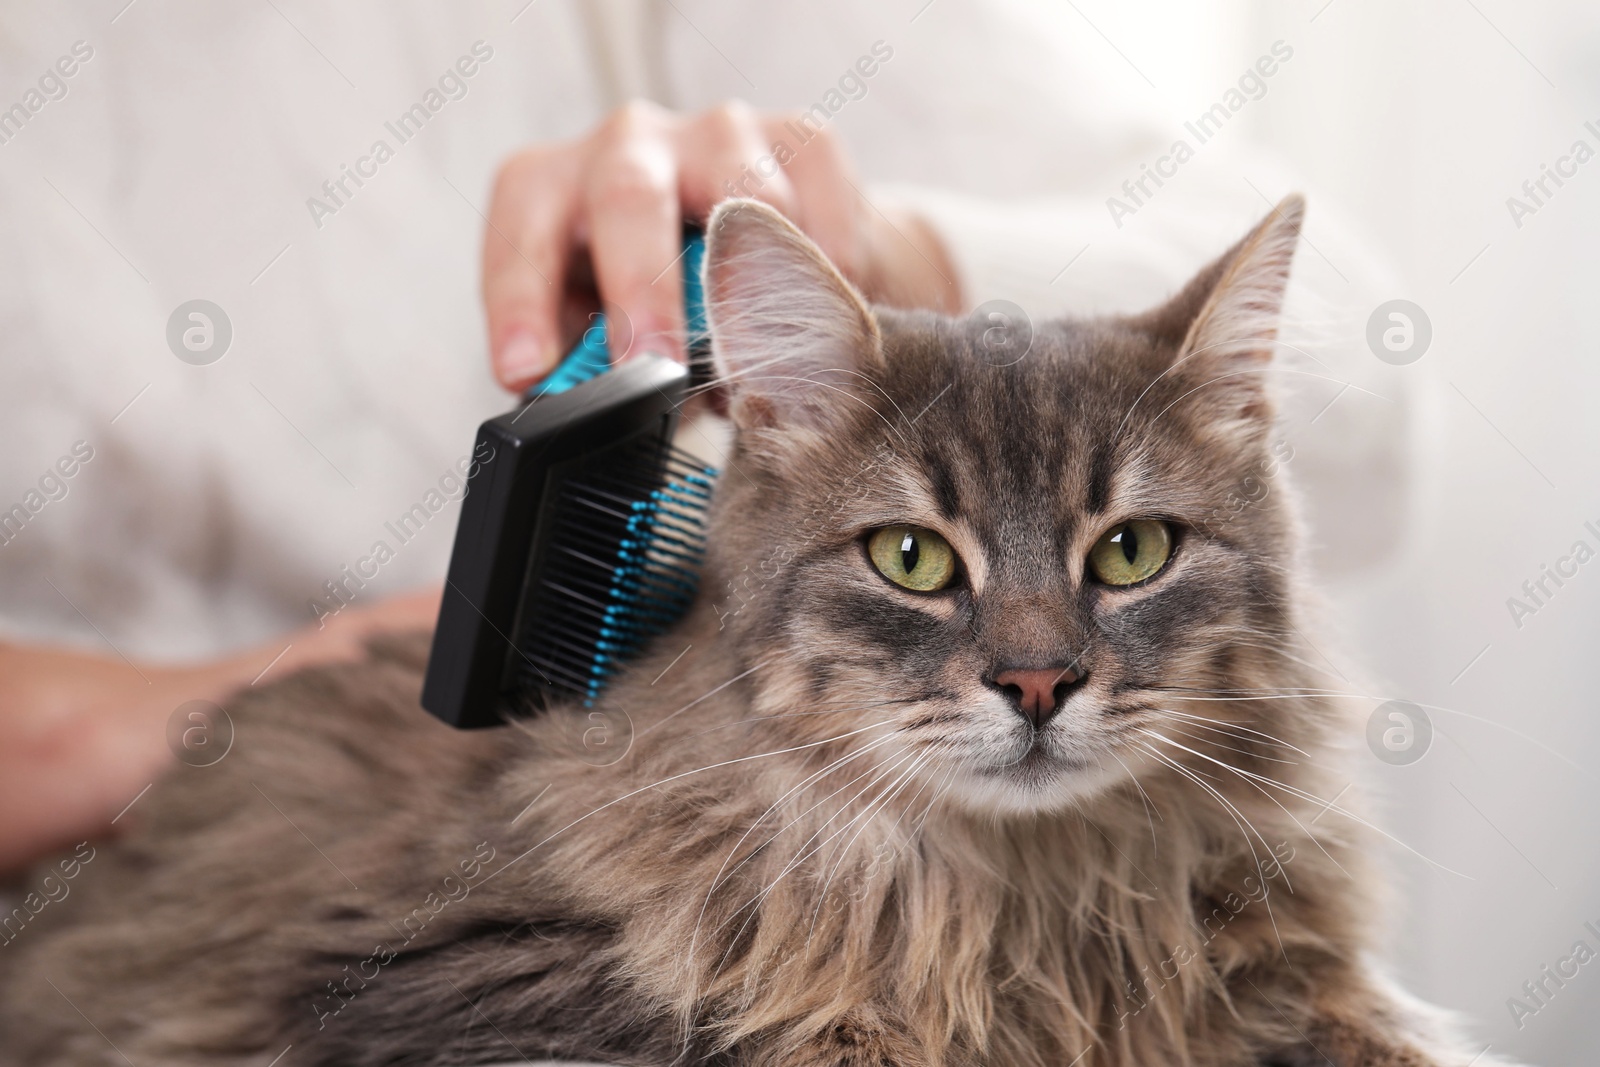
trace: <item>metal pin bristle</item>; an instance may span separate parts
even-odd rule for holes
[[[718,471],[658,439],[648,439],[595,457],[584,470],[573,472],[559,490],[542,574],[517,633],[517,645],[526,658],[522,681],[557,685],[591,705],[605,685],[648,641],[674,624],[692,604],[706,544],[705,521]]]

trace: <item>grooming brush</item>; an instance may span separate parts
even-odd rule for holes
[[[549,377],[524,395],[522,407],[480,425],[473,455],[485,457],[468,479],[422,694],[422,706],[445,722],[464,729],[497,725],[510,717],[535,713],[553,699],[570,699],[591,706],[609,679],[649,640],[680,618],[695,595],[715,470],[671,445],[685,391],[704,376],[709,352],[700,275],[704,238],[690,233],[682,256],[690,367],[651,354],[612,367],[603,315]]]

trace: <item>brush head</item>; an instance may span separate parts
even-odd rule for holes
[[[704,542],[704,517],[716,473],[671,446],[690,372],[674,360],[642,355],[563,392],[538,395],[524,407],[481,425],[474,454],[480,461],[463,503],[422,695],[423,707],[460,728],[499,725],[510,715],[527,714],[558,698],[590,703],[624,662],[680,617],[692,601]]]
[[[561,478],[550,504],[548,536],[540,547],[542,558],[533,568],[514,642],[522,656],[517,676],[523,688],[564,692],[591,706],[606,682],[652,638],[676,623],[694,600],[705,546],[705,519],[716,471],[650,433],[594,456]]]

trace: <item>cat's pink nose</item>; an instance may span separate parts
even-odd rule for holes
[[[1083,675],[1069,666],[1032,669],[1006,669],[992,676],[988,682],[1008,696],[1014,708],[1036,728],[1045,725],[1059,710],[1072,686],[1081,680]]]

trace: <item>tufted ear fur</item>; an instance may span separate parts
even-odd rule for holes
[[[1228,415],[1264,426],[1271,414],[1263,372],[1272,359],[1283,302],[1305,212],[1305,200],[1296,193],[1284,199],[1246,237],[1202,271],[1168,302],[1144,317],[1143,325],[1161,340],[1176,345],[1172,373],[1194,390],[1198,401],[1225,409],[1217,414],[1226,422]]]
[[[706,305],[717,375],[729,395],[729,413],[740,429],[787,428],[821,429],[832,413],[858,402],[867,392],[862,377],[882,367],[881,341],[878,328],[864,300],[811,240],[774,209],[756,200],[734,199],[717,206],[708,225],[705,276]]]

